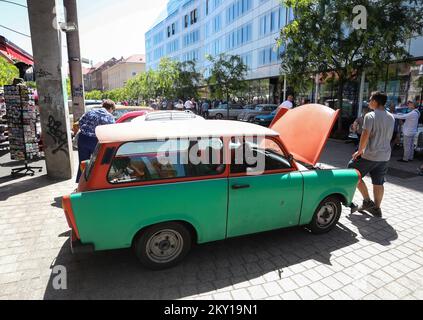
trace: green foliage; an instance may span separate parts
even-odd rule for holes
[[[246,88],[245,77],[248,69],[239,55],[229,55],[221,54],[217,57],[207,56],[207,58],[212,64],[210,76],[207,80],[208,85],[213,96],[220,99],[228,99],[233,94]]]
[[[85,99],[90,100],[101,100],[102,98],[103,93],[101,91],[97,90],[92,90],[94,91],[89,91],[85,93]]]
[[[26,85],[30,88],[35,89],[37,88],[36,82],[34,81],[26,81]]]
[[[283,0],[284,5],[293,8],[295,19],[282,29],[278,40],[279,45],[286,44],[286,49],[281,58],[281,70],[298,83],[298,77],[303,76],[310,79],[314,74],[335,71],[338,77],[338,94],[339,104],[342,100],[342,92],[345,81],[352,78],[365,68],[371,65],[378,68],[393,60],[407,58],[407,41],[414,35],[423,33],[423,4],[419,1],[387,0],[381,1],[361,0]],[[353,12],[353,8],[358,5],[363,5],[367,11],[367,29],[354,29],[352,24],[356,16]]]
[[[182,99],[188,99],[193,97],[197,99],[198,97],[198,89],[197,89],[201,82],[202,78],[201,74],[196,71],[195,65],[195,61],[187,61],[185,62],[178,62],[176,68],[177,66],[178,77],[175,84],[176,88],[176,97]]]
[[[8,85],[12,84],[12,83],[14,79],[19,77],[19,72],[18,68],[11,64],[5,59],[1,57],[0,58],[0,86]]]
[[[160,62],[157,70],[148,70],[147,72],[141,73],[126,82],[125,87],[103,92],[94,90],[86,93],[86,99],[99,100],[108,98],[117,101],[130,100],[140,102],[158,98],[158,97],[168,99],[198,97],[197,87],[201,80],[201,75],[195,70],[195,61],[181,62],[177,62],[167,58],[163,58]]]

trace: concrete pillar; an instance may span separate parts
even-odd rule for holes
[[[73,156],[70,129],[69,114],[67,102],[66,80],[64,72],[62,54],[62,35],[58,23],[56,12],[60,12],[59,2],[55,0],[27,0],[29,19],[34,60],[35,74],[39,99],[42,135],[46,160],[47,173],[50,178],[67,179],[72,178],[73,170]]]
[[[72,101],[72,112],[74,121],[77,121],[85,112],[84,91],[84,87],[82,71],[82,64],[80,50],[79,31],[78,24],[77,5],[76,0],[64,0],[66,20],[68,27],[73,27],[66,32],[68,52],[69,66]]]

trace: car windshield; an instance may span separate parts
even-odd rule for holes
[[[262,111],[263,110],[263,106],[256,106],[254,110],[257,111]]]

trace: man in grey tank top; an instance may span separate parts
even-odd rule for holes
[[[384,188],[383,186],[388,167],[388,162],[391,156],[391,146],[390,142],[393,134],[395,120],[392,114],[385,110],[385,105],[387,101],[387,97],[385,93],[379,92],[373,92],[370,100],[369,107],[374,111],[369,113],[364,117],[363,130],[358,151],[354,153],[348,167],[357,169],[363,178],[366,174],[370,174],[373,186],[374,201],[371,200],[367,186],[361,178],[357,187],[364,199],[363,204],[359,207],[359,211],[367,211],[378,217],[382,217],[381,205],[384,193]]]

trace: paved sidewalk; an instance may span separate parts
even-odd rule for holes
[[[130,250],[118,250],[75,256],[70,253],[68,238],[68,227],[60,205],[60,197],[75,188],[73,181],[50,181],[44,174],[12,180],[6,176],[10,171],[9,167],[0,167],[0,299],[246,299],[423,299],[423,184],[423,178],[415,175],[416,163],[399,166],[396,161],[392,161],[383,206],[384,219],[358,214],[349,215],[349,209],[345,209],[336,230],[321,236],[312,235],[299,228],[271,232],[199,246],[194,249],[183,263],[175,268],[159,272],[148,271],[141,267]],[[352,145],[330,141],[321,159],[325,164],[333,166],[345,166],[354,149]],[[53,277],[52,268],[58,265],[67,267],[68,290],[54,290],[52,285]],[[8,162],[3,154],[0,163]],[[362,201],[357,193],[355,201]]]

